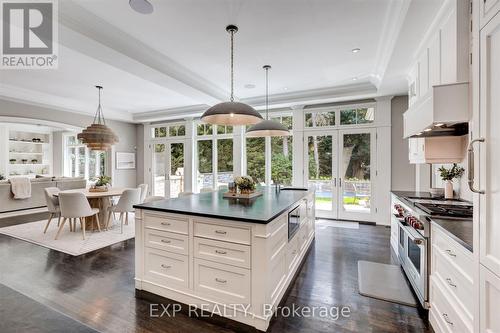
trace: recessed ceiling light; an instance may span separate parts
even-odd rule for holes
[[[288,87],[284,87],[283,90],[286,90],[284,91],[288,90]]]
[[[243,86],[247,89],[253,89],[257,86],[254,84],[252,84],[248,83],[250,84],[246,84]]]
[[[358,53],[360,50],[360,48],[354,48],[353,50],[352,48],[352,53]]]
[[[355,81],[359,79],[357,77],[353,77],[352,80]]]
[[[129,4],[132,9],[139,13],[144,14],[151,14],[153,11],[153,7],[151,3],[149,1],[145,0],[129,0]]]

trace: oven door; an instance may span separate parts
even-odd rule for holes
[[[428,266],[427,239],[423,237],[416,231],[410,227],[405,227],[406,234],[405,245],[405,262],[403,266],[406,273],[414,289],[424,308],[426,307],[426,303],[428,299]]]

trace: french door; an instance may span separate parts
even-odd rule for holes
[[[185,144],[183,140],[174,140],[172,141],[165,141],[153,144],[153,162],[152,179],[153,195],[158,196],[163,196],[167,198],[173,198],[178,197],[179,193],[184,191],[184,186],[185,176],[184,172],[185,156]]]
[[[306,186],[314,186],[316,190],[316,216],[321,217],[347,220],[368,221],[373,220],[373,209],[372,204],[374,196],[372,176],[372,166],[375,166],[375,129],[346,129],[345,130],[315,131],[308,131],[304,133],[305,153],[305,176]]]

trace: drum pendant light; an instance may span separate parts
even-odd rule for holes
[[[112,145],[116,144],[119,141],[117,136],[110,128],[106,126],[105,120],[103,114],[101,103],[101,90],[104,88],[101,86],[95,86],[98,90],[99,94],[99,102],[97,110],[92,124],[85,129],[77,135],[77,138],[91,150],[98,151],[105,151],[110,149]]]
[[[263,66],[266,72],[266,119],[263,121],[254,125],[248,129],[247,134],[248,137],[255,137],[278,136],[289,136],[290,134],[289,130],[282,124],[280,122],[269,120],[268,114],[269,112],[269,80],[268,76],[270,67],[272,66],[267,65]]]
[[[201,117],[202,121],[210,124],[221,125],[251,125],[262,121],[262,116],[252,107],[246,104],[234,101],[234,35],[238,30],[237,26],[232,25],[226,26],[226,31],[230,34],[231,46],[230,70],[231,82],[231,90],[230,101],[217,104],[208,109]]]

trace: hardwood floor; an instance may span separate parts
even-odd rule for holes
[[[179,314],[174,318],[151,318],[149,302],[134,297],[134,240],[126,241],[82,256],[74,257],[0,234],[0,282],[30,297],[35,301],[55,309],[99,331],[110,332],[234,332],[226,327],[222,328],[204,320],[191,318],[184,314]],[[268,332],[432,332],[426,319],[414,308],[369,298],[359,295],[357,281],[357,260],[366,260],[387,263],[392,262],[389,244],[390,229],[380,226],[360,225],[358,229],[353,229],[317,226],[315,242],[301,270],[284,301],[284,306],[323,306],[350,307],[350,316],[336,319],[332,316],[327,317],[299,318],[277,316],[271,323]],[[18,320],[31,320],[20,312]]]

